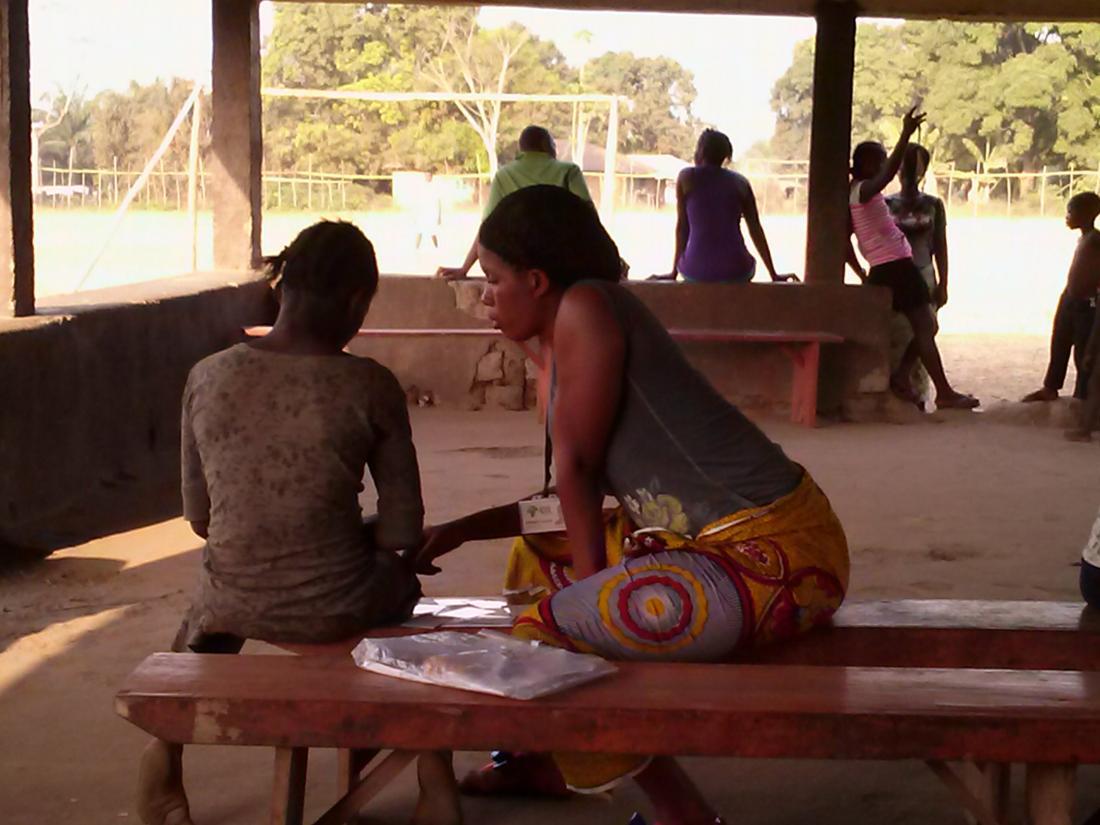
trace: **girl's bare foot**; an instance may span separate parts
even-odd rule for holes
[[[155,740],[147,746],[142,755],[139,767],[137,812],[144,825],[193,825],[189,811],[188,803],[182,782],[182,747]]]
[[[889,385],[892,393],[900,399],[913,404],[919,407],[923,407],[921,399],[908,380],[896,376],[892,376]]]
[[[1090,430],[1070,429],[1065,431],[1064,436],[1068,441],[1088,443],[1092,441],[1092,435]]]
[[[419,797],[411,825],[463,825],[457,785],[454,776],[450,752],[422,752],[418,758],[417,767],[419,789]]]
[[[941,394],[937,395],[935,403],[938,409],[956,409],[971,410],[981,405],[979,399],[969,395],[957,392],[953,392],[947,395]]]

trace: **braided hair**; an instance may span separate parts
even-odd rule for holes
[[[309,226],[278,254],[264,259],[267,278],[280,292],[305,298],[320,309],[335,309],[345,305],[355,296],[364,292],[372,299],[378,287],[379,273],[373,245],[356,226],[348,222],[325,220]]]

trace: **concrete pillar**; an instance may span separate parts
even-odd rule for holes
[[[30,56],[27,0],[0,0],[0,317],[34,315],[35,309],[33,230],[33,200],[31,188],[31,141]]]
[[[850,159],[853,83],[857,8],[854,3],[819,0],[816,12],[817,29],[815,45],[813,100],[808,195],[807,251],[805,272],[807,283],[843,283],[848,229],[848,171]]]
[[[213,39],[212,72],[212,180],[214,263],[217,269],[242,270],[259,267],[261,254],[262,152],[258,0],[211,0]]]

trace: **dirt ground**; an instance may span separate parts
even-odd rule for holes
[[[943,340],[946,360],[959,385],[992,399],[985,414],[935,414],[910,425],[827,425],[809,432],[775,419],[760,422],[794,457],[810,469],[830,496],[849,534],[854,561],[850,599],[911,597],[1076,600],[1076,561],[1100,501],[1100,447],[1066,443],[1059,427],[1066,405],[1038,410],[993,401],[1017,397],[1039,380],[1045,358],[1042,339],[967,338]],[[105,825],[137,821],[131,805],[136,759],[146,737],[113,714],[112,695],[124,677],[146,654],[167,648],[188,598],[198,562],[198,540],[176,519],[67,550],[38,563],[0,567],[0,819],[6,825]],[[919,763],[688,760],[689,767],[729,821],[751,825],[870,822],[915,823],[963,821],[947,793]],[[541,483],[540,431],[532,415],[417,409],[413,415],[430,521],[513,498]],[[272,757],[265,749],[194,748],[188,751],[187,776],[197,825],[230,825],[264,820]],[[613,796],[556,803],[470,801],[466,810],[469,823],[622,823],[642,803],[636,791],[625,787]],[[445,562],[444,573],[425,582],[430,595],[496,593],[507,550],[505,542],[469,546]],[[408,774],[369,809],[369,823],[404,823],[411,809],[414,783]],[[334,791],[335,755],[323,751],[311,760],[310,811],[316,816]],[[1100,772],[1088,769],[1081,774],[1079,814],[1100,806]],[[483,754],[460,754],[460,770],[480,763]],[[266,645],[250,643],[245,652],[274,652]]]

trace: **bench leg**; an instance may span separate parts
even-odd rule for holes
[[[1035,764],[1027,766],[1026,789],[1028,816],[1029,825],[1072,825],[1076,770],[1076,765],[1056,765]]]
[[[811,428],[816,426],[820,354],[820,342],[808,342],[803,344],[783,346],[783,350],[792,363],[791,418],[792,422]]]
[[[303,825],[306,774],[308,761],[308,748],[277,748],[275,758],[274,783],[270,821],[272,825]]]
[[[358,784],[362,772],[368,764],[377,754],[378,750],[350,749],[338,749],[338,795],[343,796]]]
[[[967,822],[979,825],[1007,825],[1007,788],[1008,766],[990,764],[979,766],[970,763],[960,764],[958,770],[939,760],[928,760],[928,766],[954,794],[963,807]]]
[[[366,803],[375,796],[400,774],[403,769],[417,757],[417,751],[393,751],[381,760],[375,768],[368,773],[324,814],[313,825],[343,825],[353,818]]]
[[[969,788],[974,797],[984,805],[999,823],[1008,823],[1011,765],[989,762],[978,763],[968,762],[960,765],[959,774],[963,784]],[[979,820],[973,814],[967,813],[966,818],[970,825],[978,825]]]

